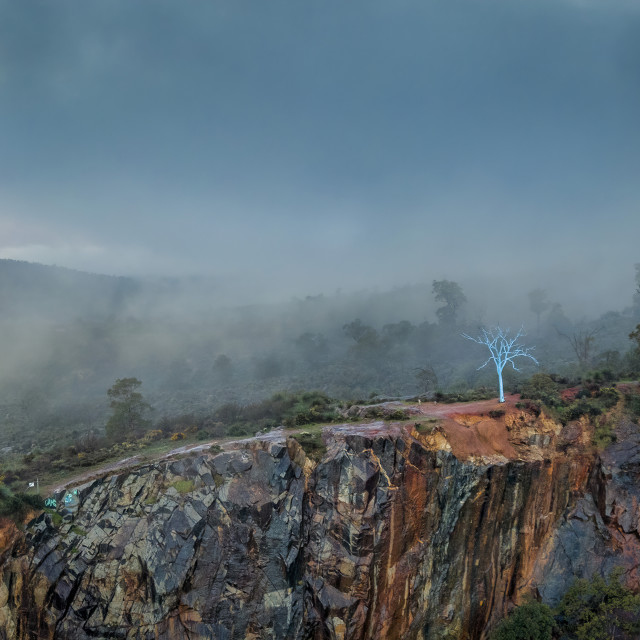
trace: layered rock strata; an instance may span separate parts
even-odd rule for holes
[[[582,438],[564,436],[557,425],[522,413],[495,420],[456,419],[457,427],[440,423],[423,435],[403,425],[370,424],[327,431],[328,450],[320,464],[312,465],[296,442],[249,442],[240,450],[157,463],[85,484],[58,518],[43,512],[5,552],[0,597],[0,637],[8,639],[61,638],[72,640],[112,638],[184,640],[209,639],[481,639],[510,606],[526,594],[536,592],[549,601],[557,599],[572,577],[592,574],[623,563],[631,581],[638,579],[633,568],[640,565],[638,486],[640,436],[631,424],[625,439],[600,456],[585,453]]]

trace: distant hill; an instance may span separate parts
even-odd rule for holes
[[[117,315],[123,311],[127,302],[139,289],[139,283],[131,278],[93,274],[56,266],[50,266],[22,261],[0,259],[0,311],[5,320],[29,316],[34,319],[39,316],[51,320],[58,321],[79,316],[88,317],[101,317]]]

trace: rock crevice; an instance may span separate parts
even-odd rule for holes
[[[296,442],[253,442],[238,450],[161,462],[80,486],[77,501],[57,527],[48,512],[39,516],[12,543],[4,556],[0,589],[0,638],[63,638],[71,640],[106,638],[193,640],[198,639],[395,639],[484,638],[492,625],[526,594],[537,593],[550,602],[557,600],[570,579],[624,565],[633,584],[640,561],[638,490],[640,437],[631,434],[626,445],[611,447],[600,457],[554,448],[553,429],[545,424],[549,435],[530,446],[531,456],[497,454],[464,459],[438,433],[426,436],[396,428],[375,431],[336,429],[322,462],[313,465]]]

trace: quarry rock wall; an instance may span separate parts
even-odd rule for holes
[[[421,434],[407,427],[367,429],[366,425],[327,432],[328,449],[321,462],[313,464],[294,440],[279,443],[256,440],[237,450],[155,463],[79,486],[74,503],[61,510],[62,522],[46,511],[4,543],[0,589],[0,637],[8,640],[126,638],[151,640],[258,639],[482,639],[509,608],[530,593],[555,603],[573,578],[608,572],[615,565],[625,566],[627,582],[637,586],[640,561],[639,461],[640,435],[628,425],[626,436],[602,454],[585,452],[579,442],[559,447],[560,427],[544,438],[510,430],[518,455],[458,456],[443,433]]]

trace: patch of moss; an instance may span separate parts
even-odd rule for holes
[[[414,423],[415,430],[419,433],[424,435],[428,435],[432,433],[439,422],[439,420],[435,418],[430,418],[424,421]]]
[[[79,527],[74,525],[75,526],[72,526],[70,531],[75,534],[81,536],[86,536],[87,532],[83,529]]]
[[[616,441],[616,437],[613,424],[603,416],[597,419],[592,437],[592,444],[602,450],[612,443]]]
[[[179,480],[169,485],[175,488],[178,492],[183,495],[190,492],[194,490],[195,485],[193,480]]]
[[[60,514],[56,511],[49,511],[49,512],[53,526],[58,527],[62,524],[63,520],[62,515]]]
[[[217,488],[221,487],[224,483],[225,481],[224,477],[220,474],[214,472],[213,477],[214,481]]]

